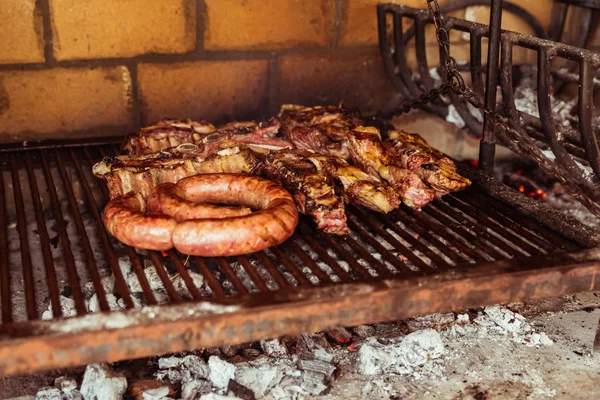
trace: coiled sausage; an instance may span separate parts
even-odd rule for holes
[[[108,232],[123,243],[134,247],[152,250],[167,250],[174,247],[181,253],[207,257],[240,255],[259,251],[284,242],[292,235],[298,222],[298,212],[292,196],[282,187],[270,181],[258,177],[239,174],[204,174],[181,179],[175,184],[164,184],[156,187],[146,202],[141,195],[132,192],[111,200],[105,208],[104,221]],[[221,207],[203,203],[238,205],[243,207]],[[251,209],[259,210],[251,213]]]

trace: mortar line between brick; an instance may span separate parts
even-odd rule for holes
[[[52,22],[51,17],[49,0],[36,0],[36,7],[42,15],[43,38],[44,46],[44,50],[45,66],[52,67],[56,65],[56,60],[53,51],[53,41]]]
[[[206,26],[206,4],[204,0],[196,0],[196,53],[200,54],[204,52],[204,37]]]
[[[269,114],[274,115],[277,113],[280,99],[279,98],[280,74],[279,56],[275,55],[269,60],[267,74],[268,72],[268,100],[267,98],[268,104]]]
[[[288,49],[270,50],[237,50],[205,51],[201,54],[194,53],[174,54],[146,54],[138,56],[123,58],[85,59],[56,61],[54,66],[67,68],[80,67],[99,67],[125,65],[133,62],[138,63],[155,63],[159,64],[172,63],[191,61],[222,61],[245,60],[267,60],[274,56],[279,56],[306,53],[318,53],[327,54],[331,53],[331,47],[301,47]],[[28,64],[0,64],[0,71],[9,70],[40,70],[49,67],[44,63],[30,63]],[[341,54],[346,53],[361,52],[376,49],[377,45],[362,45],[358,46],[339,47],[334,50]]]
[[[332,47],[338,47],[341,33],[341,26],[343,22],[343,16],[346,5],[345,0],[335,0],[335,4],[334,27],[334,33],[332,43]]]
[[[133,128],[137,131],[141,126],[142,117],[141,112],[141,105],[139,99],[139,90],[138,71],[138,67],[136,62],[131,62],[126,64],[130,74],[131,84],[131,91],[132,107],[131,112],[132,116]]]

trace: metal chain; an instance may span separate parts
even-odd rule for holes
[[[436,38],[445,56],[444,65],[447,76],[447,82],[414,100],[410,100],[398,107],[398,112],[404,113],[433,101],[450,90],[462,97],[474,107],[481,111],[494,128],[501,127],[510,140],[524,153],[535,160],[539,167],[547,174],[553,176],[558,180],[565,190],[583,204],[593,214],[600,218],[600,206],[583,192],[577,185],[566,178],[559,169],[557,163],[552,161],[545,156],[531,139],[509,126],[508,120],[496,111],[487,109],[481,97],[466,85],[462,76],[458,70],[456,61],[450,54],[450,43],[449,34],[443,23],[439,6],[437,0],[427,0],[428,7],[432,17],[436,32]]]

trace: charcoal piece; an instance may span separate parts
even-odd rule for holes
[[[241,351],[242,355],[250,359],[252,359],[258,357],[263,354],[263,352],[259,350],[252,348],[246,348]]]
[[[327,335],[336,342],[342,344],[346,344],[351,342],[352,340],[352,334],[346,329],[342,327],[336,327],[332,328],[327,331]]]
[[[317,348],[317,345],[311,336],[305,333],[302,333],[297,336],[296,347],[296,354],[303,354],[310,353]]]
[[[336,367],[330,363],[319,360],[307,360],[299,359],[298,362],[298,368],[305,371],[310,371],[317,372],[325,376],[325,377],[329,377],[334,371]]]
[[[281,342],[279,339],[273,339],[269,340],[264,340],[260,342],[260,345],[265,354],[270,357],[281,357],[287,355],[287,350],[285,346]]]
[[[376,329],[372,326],[368,325],[360,325],[358,326],[353,328],[352,331],[358,336],[362,338],[366,338],[372,336],[376,333]]]
[[[222,353],[223,354],[228,357],[232,357],[233,356],[239,351],[239,346],[235,345],[224,345],[226,346],[221,346],[220,349]]]
[[[217,357],[222,355],[220,348],[216,347],[212,347],[214,348],[209,348],[205,349],[205,352],[210,356],[217,356]]]
[[[232,379],[230,380],[227,388],[228,390],[228,394],[232,395],[239,398],[243,400],[255,400],[255,396],[253,391]]]

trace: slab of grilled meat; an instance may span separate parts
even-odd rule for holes
[[[321,154],[338,157],[346,160],[350,158],[347,146],[347,136],[349,131],[362,124],[358,113],[334,106],[326,106],[306,107],[299,105],[289,105],[282,105],[280,112],[281,132],[283,137],[293,142],[297,148],[315,151]]]
[[[197,121],[177,119],[164,119],[149,126],[142,128],[134,134],[127,137],[122,145],[122,150],[128,154],[151,154],[186,143],[193,143],[199,140],[203,137],[216,131],[215,126],[206,121]]]
[[[348,137],[348,147],[352,161],[367,173],[378,177],[387,182],[396,190],[403,202],[408,206],[415,209],[419,209],[431,201],[435,195],[433,191],[425,185],[419,176],[414,172],[401,166],[399,161],[389,150],[384,144],[377,128],[361,126],[351,131]]]
[[[293,144],[276,136],[279,131],[280,122],[272,118],[267,121],[258,123],[254,121],[232,122],[217,128],[213,125],[205,121],[199,122],[188,120],[162,120],[150,126],[141,129],[126,139],[122,147],[127,154],[150,154],[188,143],[202,145],[206,147],[215,146],[224,141],[234,141],[247,144],[257,150],[264,149],[271,150],[285,148],[294,148]]]
[[[437,196],[442,196],[450,192],[454,192],[462,190],[469,186],[471,182],[457,173],[455,164],[452,160],[439,151],[431,147],[420,135],[408,133],[400,130],[393,130],[388,132],[388,138],[385,142],[388,149],[400,160],[400,165],[413,171],[426,183],[435,190]]]
[[[93,172],[95,176],[105,181],[108,187],[110,199],[133,191],[139,193],[145,198],[150,195],[155,186],[164,183],[174,183],[183,178],[203,173],[254,173],[260,161],[258,154],[240,145],[230,142],[222,142],[219,148],[212,149],[212,153],[208,153],[203,147],[192,144],[185,144],[153,154],[133,155],[128,155],[113,157],[107,157],[93,166]]]
[[[297,150],[303,154],[316,166],[318,171],[326,175],[334,184],[337,194],[341,196],[347,203],[357,204],[378,212],[388,213],[400,205],[400,201],[399,196],[392,187],[382,182],[338,157],[326,156],[307,151]]]
[[[350,234],[347,222],[343,200],[335,194],[334,187],[330,184],[327,176],[321,172],[309,158],[299,152],[292,150],[283,150],[270,153],[263,157],[263,163],[257,170],[261,176],[279,183],[289,191],[293,196],[299,211],[310,216],[320,229],[328,233],[340,235]]]

